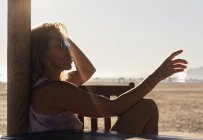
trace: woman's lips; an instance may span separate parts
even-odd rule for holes
[[[69,65],[70,63],[71,65],[72,61],[67,61]]]

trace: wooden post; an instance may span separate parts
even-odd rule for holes
[[[9,135],[12,134],[24,133],[28,131],[28,114],[29,100],[31,84],[30,68],[31,58],[31,45],[30,41],[31,29],[31,0],[8,0],[8,53],[7,55],[8,79],[7,102],[7,132]]]

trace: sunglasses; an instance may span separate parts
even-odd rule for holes
[[[64,49],[68,49],[68,43],[67,42],[63,40],[60,44],[60,47]]]
[[[62,41],[61,42],[54,45],[51,46],[53,47],[59,47],[63,49],[68,49],[69,46],[68,45],[67,41],[64,40]]]

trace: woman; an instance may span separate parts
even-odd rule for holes
[[[119,116],[117,121],[110,131],[116,131],[126,133],[130,133],[141,134],[145,133],[150,134],[158,134],[158,108],[154,101],[150,99],[144,99],[143,97],[151,91],[159,82],[175,73],[182,72],[186,67],[187,61],[183,59],[173,59],[178,55],[183,52],[182,49],[173,53],[160,65],[158,69],[154,72],[139,85],[136,87],[124,93],[120,96],[113,100],[81,90],[78,86],[86,82],[95,72],[95,68],[83,53],[73,42],[70,38],[68,38],[66,29],[64,25],[60,23],[47,23],[32,30],[31,39],[32,39],[33,83],[33,89],[29,114],[30,124],[30,132],[66,129],[74,129],[78,130],[82,129],[82,124],[77,117],[77,114],[90,117],[102,117]],[[69,72],[67,78],[63,80],[62,75],[62,71],[67,70],[71,70],[71,64],[73,61],[76,67],[76,71]]]

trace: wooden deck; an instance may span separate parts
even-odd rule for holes
[[[4,136],[0,138],[0,139],[5,140],[70,140],[68,139],[73,140],[135,140],[140,139],[165,140],[196,140],[194,139],[195,138],[176,137],[161,135],[140,135],[126,134],[114,132],[96,131],[91,131],[85,130],[78,132],[77,132],[73,130],[65,130],[61,131],[51,131],[47,132],[29,133],[18,135],[8,136]],[[195,139],[197,140],[201,140],[199,139]]]

